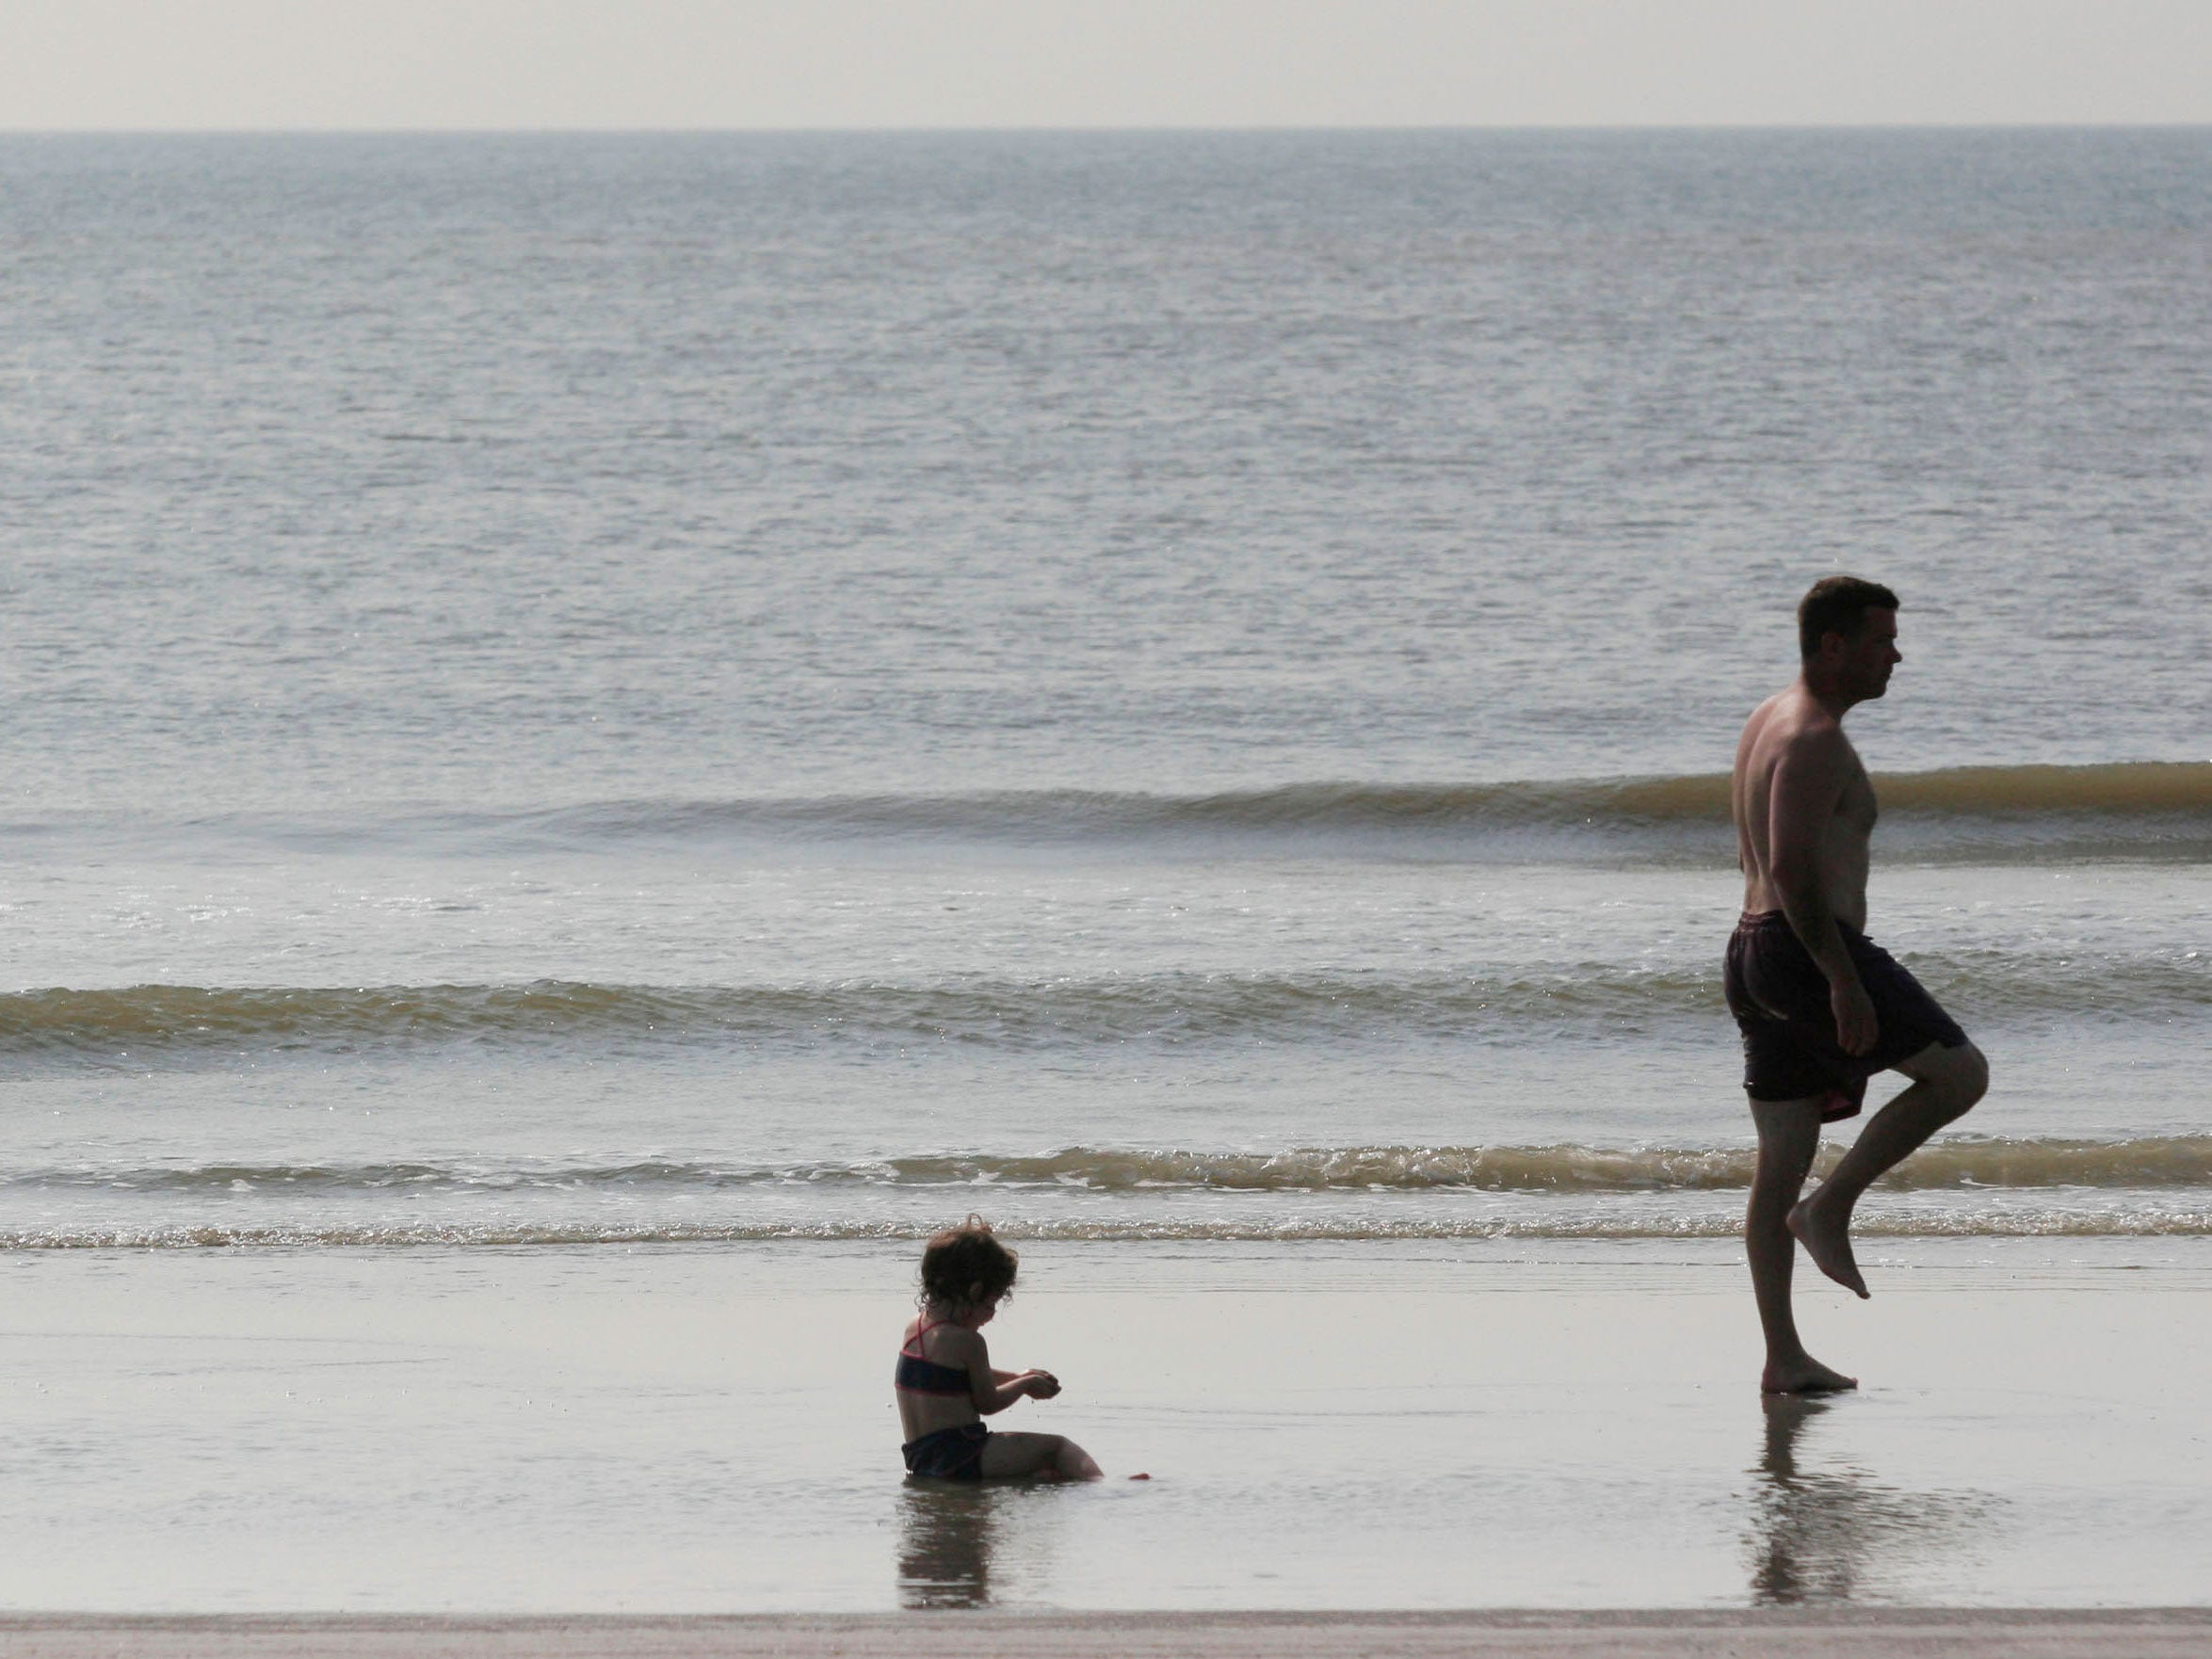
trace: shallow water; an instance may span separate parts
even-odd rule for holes
[[[741,1610],[898,1607],[1722,1606],[1803,1601],[2043,1606],[2198,1603],[2212,1530],[2212,1451],[2175,1377],[2203,1374],[2212,1268],[2201,1241],[1886,1241],[1868,1253],[1877,1301],[1807,1296],[1808,1340],[1865,1376],[1865,1393],[1829,1404],[1763,1408],[1741,1268],[1715,1244],[1032,1245],[1020,1294],[987,1332],[999,1361],[1052,1365],[1068,1390],[1003,1422],[1075,1434],[1119,1478],[1092,1488],[956,1489],[901,1482],[888,1382],[908,1251],[879,1245],[267,1251],[17,1252],[6,1261],[10,1480],[39,1496],[0,1522],[0,1605],[135,1610]]]

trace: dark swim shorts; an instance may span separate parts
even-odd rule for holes
[[[1727,1003],[1742,1033],[1746,1057],[1745,1088],[1753,1101],[1783,1101],[1822,1097],[1822,1121],[1849,1118],[1861,1110],[1868,1079],[1935,1044],[1955,1048],[1968,1041],[1964,1032],[1890,954],[1849,926],[1838,930],[1876,1010],[1878,1032],[1874,1051],[1863,1056],[1848,1055],[1837,1043],[1828,980],[1781,910],[1743,915],[1727,946],[1723,981]]]
[[[983,1448],[991,1435],[980,1423],[953,1425],[903,1443],[902,1454],[910,1475],[961,1481],[980,1481],[982,1474],[980,1464]]]

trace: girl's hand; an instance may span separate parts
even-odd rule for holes
[[[1051,1373],[1040,1370],[1032,1370],[1028,1375],[1028,1391],[1034,1398],[1050,1399],[1061,1392],[1061,1385]]]

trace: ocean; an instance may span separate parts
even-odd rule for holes
[[[477,1605],[659,1604],[870,1605],[905,1581],[873,1550],[900,1496],[885,1381],[919,1238],[979,1212],[1026,1252],[1039,1318],[1054,1274],[1106,1298],[1429,1285],[1453,1261],[1480,1277],[1730,1272],[1752,1145],[1719,959],[1739,903],[1724,776],[1744,715],[1794,673],[1794,602],[1817,576],[1849,570],[1899,590],[1902,668],[1849,724],[1882,797],[1869,925],[1991,1056],[1989,1100],[1866,1200],[1865,1258],[1898,1272],[2000,1257],[2033,1278],[2103,1262],[2201,1296],[2212,1198],[2204,1055],[2212,1026],[2212,132],[2164,131],[0,137],[1,863],[0,1269],[21,1309],[105,1305],[112,1411],[49,1423],[40,1342],[16,1345],[17,1479],[62,1494],[0,1596],[10,1606]],[[548,1297],[547,1279],[751,1308],[756,1355],[816,1277],[885,1310],[850,1444],[836,1437],[826,1520],[769,1589],[716,1567],[442,1578],[490,1489],[415,1497],[309,1550],[281,1506],[167,1507],[131,1484],[146,1457],[240,1466],[253,1433],[183,1413],[160,1453],[114,1449],[122,1399],[164,1374],[140,1336],[198,1297],[385,1310],[436,1296]],[[305,1552],[292,1577],[134,1576],[143,1540],[203,1563],[238,1524]],[[1300,1598],[1258,1566],[1152,1591],[1177,1605]],[[638,1475],[611,1512],[645,1538],[695,1535],[667,1486]],[[1035,1569],[1031,1601],[1147,1605],[1141,1585]],[[1382,1580],[1401,1605],[1471,1596],[1410,1552]],[[327,1442],[271,1456],[309,1502]],[[548,1505],[581,1505],[589,1477],[557,1459]],[[1646,1600],[1723,1593],[1653,1571]]]

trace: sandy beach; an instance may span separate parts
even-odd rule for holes
[[[0,1652],[24,1659],[688,1659],[708,1654],[733,1659],[1258,1659],[1312,1654],[1316,1659],[1699,1659],[1711,1655],[1846,1659],[1919,1655],[2038,1659],[2157,1659],[2212,1651],[2212,1609],[2142,1609],[2090,1612],[1915,1610],[1702,1613],[1654,1611],[1348,1614],[1113,1614],[470,1619],[303,1618],[104,1619],[90,1617],[0,1618]]]
[[[2188,1379],[2212,1371],[2212,1279],[2193,1241],[1886,1241],[1867,1254],[1876,1300],[1808,1293],[1808,1340],[1865,1378],[1860,1393],[1826,1402],[1762,1402],[1742,1271],[1724,1245],[1413,1247],[1032,1247],[1021,1293],[993,1329],[994,1356],[1054,1366],[1068,1392],[1015,1414],[1080,1438],[1116,1478],[1090,1488],[935,1488],[901,1480],[887,1381],[907,1290],[905,1250],[886,1246],[717,1249],[22,1253],[5,1263],[10,1334],[1,1364],[20,1498],[0,1516],[0,1607],[30,1613],[491,1617],[894,1613],[1454,1613],[1466,1609],[2076,1609],[2203,1604],[2212,1544],[2212,1456]]]

